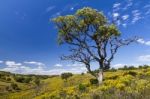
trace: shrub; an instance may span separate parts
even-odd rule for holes
[[[109,76],[104,79],[113,79],[114,80],[118,78],[118,75],[112,75],[114,76]]]
[[[117,70],[114,68],[112,68],[108,71],[112,72],[116,72]]]
[[[39,78],[35,78],[34,82],[38,87],[40,84],[40,79]]]
[[[81,73],[81,75],[84,75],[84,73]]]
[[[10,81],[11,81],[11,78],[8,78],[5,80]]]
[[[20,90],[20,89],[16,83],[11,83],[11,85],[12,89],[16,90]]]
[[[137,68],[133,66],[129,66],[128,68],[129,70],[133,70]]]
[[[80,85],[78,87],[80,91],[85,91],[86,89],[86,85],[82,84],[78,84]]]
[[[23,81],[24,83],[28,83],[33,79],[31,77],[27,77],[26,78],[25,77]]]
[[[14,80],[17,82],[23,83],[24,79],[24,77],[20,76],[14,76]]]
[[[74,75],[71,73],[62,73],[61,76],[61,78],[66,80],[70,77]]]
[[[90,79],[90,84],[95,85],[93,84],[98,84],[98,80],[96,79]]]
[[[144,69],[146,69],[150,67],[148,65],[144,65],[143,68]]]
[[[6,86],[5,89],[5,90],[10,91],[12,91],[12,87],[11,89],[10,86]]]
[[[1,76],[1,79],[6,80],[6,77],[5,76]]]
[[[126,72],[122,75],[127,75],[136,76],[137,74],[137,72],[133,71],[130,71]]]
[[[17,82],[24,83],[28,83],[33,79],[30,77],[18,76],[14,76],[14,80]]]

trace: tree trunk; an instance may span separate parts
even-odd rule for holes
[[[103,71],[104,70],[100,69],[98,75],[97,79],[98,79],[99,84],[101,84],[103,81]]]

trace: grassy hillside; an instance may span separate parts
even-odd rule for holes
[[[137,68],[139,69],[120,70],[114,71],[116,70],[110,71],[106,71],[104,74],[105,78],[103,83],[100,85],[94,84],[89,81],[93,78],[90,74],[78,74],[74,75],[67,80],[63,80],[60,76],[46,76],[26,75],[17,75],[5,72],[0,72],[0,99],[113,99],[111,98],[117,99],[121,99],[119,98],[126,99],[150,99],[150,68]],[[18,80],[17,76],[18,77],[22,77],[24,79],[22,80]]]

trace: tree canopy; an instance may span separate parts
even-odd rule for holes
[[[56,18],[53,19],[58,29],[58,41],[60,45],[63,44],[68,44],[69,46],[69,51],[72,53],[69,55],[64,55],[63,54],[62,59],[67,60],[71,60],[85,64],[86,67],[89,72],[96,77],[97,75],[91,71],[91,62],[98,62],[99,64],[99,69],[103,70],[105,69],[109,69],[110,65],[110,64],[114,58],[115,55],[120,47],[126,45],[130,44],[130,43],[135,41],[135,39],[127,39],[125,40],[121,38],[121,33],[117,27],[114,23],[110,23],[101,11],[100,13],[98,10],[90,8],[91,7],[85,7],[81,9],[80,9],[73,15],[60,16]]]

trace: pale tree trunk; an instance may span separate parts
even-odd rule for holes
[[[103,81],[103,71],[104,70],[100,69],[98,75],[97,79],[98,79],[99,84],[101,84]]]

